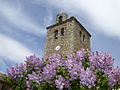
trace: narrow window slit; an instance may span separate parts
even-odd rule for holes
[[[64,28],[62,28],[61,31],[61,36],[64,36]]]
[[[82,34],[81,30],[80,33],[80,39],[82,35]]]
[[[85,35],[83,35],[83,41],[85,41]]]
[[[55,30],[54,34],[54,38],[57,39],[58,39],[58,30]]]

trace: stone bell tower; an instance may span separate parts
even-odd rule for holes
[[[55,24],[50,26],[46,28],[47,30],[47,37],[46,42],[45,53],[45,57],[46,57],[54,53],[63,54],[69,53],[73,53],[81,49],[82,48],[89,49],[90,47],[90,39],[91,35],[90,34],[80,23],[76,18],[72,16],[73,17],[68,18],[68,15],[65,13],[61,13],[56,16],[56,22]]]

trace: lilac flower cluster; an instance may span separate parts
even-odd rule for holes
[[[8,74],[11,78],[15,79],[18,78],[22,78],[21,75],[25,76],[26,80],[26,86],[27,90],[31,90],[36,87],[37,89],[39,88],[43,88],[45,83],[54,85],[56,89],[61,90],[62,90],[65,88],[69,89],[73,87],[71,82],[74,81],[79,80],[79,82],[76,82],[79,89],[81,89],[80,87],[81,85],[86,88],[85,90],[91,89],[96,87],[97,88],[100,83],[98,82],[103,80],[100,78],[98,78],[105,75],[109,78],[108,81],[107,81],[110,87],[114,87],[116,85],[120,84],[120,68],[112,68],[113,66],[113,59],[110,55],[106,53],[98,52],[95,53],[82,49],[77,52],[72,54],[61,55],[59,54],[54,54],[50,55],[47,59],[40,59],[35,56],[36,55],[28,57],[27,56],[26,64],[24,64],[20,66],[15,66],[8,69]],[[101,74],[95,73],[96,69],[100,72],[103,74]],[[37,86],[33,85],[36,83]],[[99,87],[103,86],[104,85],[103,84],[100,86]],[[107,82],[106,84],[104,86],[107,86]],[[23,72],[26,72],[24,75]],[[105,80],[107,80],[106,78]]]
[[[27,67],[31,67],[32,68],[33,66],[34,70],[39,70],[43,64],[44,62],[44,60],[42,59],[37,58],[35,55],[34,56],[26,57],[27,60],[26,61]]]
[[[93,71],[89,68],[85,69],[87,70],[82,69],[80,75],[80,80],[81,80],[80,82],[83,86],[87,86],[88,88],[92,88],[90,87],[95,86],[96,76]]]
[[[17,64],[13,66],[12,67],[7,69],[7,72],[10,78],[14,78],[15,79],[19,77],[23,77],[23,72],[26,71],[26,64],[23,64],[19,65]]]
[[[37,74],[34,72],[31,73],[33,74],[28,74],[28,78],[29,80],[34,82],[34,81],[38,83],[40,83],[40,78],[39,74]]]
[[[56,65],[54,64],[49,65],[51,64],[47,64],[43,69],[42,75],[43,77],[46,81],[50,80],[54,78],[56,74],[56,70],[54,69],[56,69]]]
[[[95,52],[97,53],[91,52],[89,55],[89,60],[91,64],[91,66],[92,66],[99,70],[103,72],[107,72],[105,71],[109,69],[113,66],[114,60],[111,55],[106,53],[100,52]]]
[[[55,80],[56,88],[59,88],[61,90],[64,88],[65,82],[64,84],[65,80],[60,74],[58,77],[58,80]]]
[[[120,85],[120,67],[113,67],[112,69],[108,74],[109,80],[109,84],[111,88],[115,87],[115,85]]]

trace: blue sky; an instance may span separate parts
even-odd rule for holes
[[[55,23],[55,20],[56,16],[61,10],[65,12],[70,16],[75,16],[86,29],[92,34],[91,43],[91,47],[93,51],[101,51],[110,53],[115,59],[115,66],[120,66],[120,45],[120,0],[0,0],[0,72],[2,73],[6,73],[6,68],[10,67],[16,63],[23,63],[27,55],[28,56],[35,54],[40,57],[44,56],[44,51],[46,36],[46,27]]]

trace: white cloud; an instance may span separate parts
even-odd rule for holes
[[[44,27],[39,27],[41,26],[36,23],[35,22],[35,21],[30,18],[32,17],[28,17],[30,16],[26,14],[21,7],[20,2],[18,2],[18,6],[13,4],[15,4],[16,3],[12,4],[7,3],[9,2],[8,0],[6,4],[6,2],[2,1],[0,1],[0,14],[1,16],[6,18],[8,22],[9,22],[16,27],[20,29],[19,30],[25,31],[31,33],[35,34],[41,36],[39,35],[44,35],[45,33],[44,29],[42,28]]]
[[[114,36],[116,36],[120,38],[120,23],[119,25],[120,21],[120,0],[34,0],[40,3],[39,4],[41,3],[48,4],[55,7],[66,10],[67,11],[75,14],[80,16],[82,14],[79,12],[84,11],[84,13],[86,13],[88,17],[86,17],[90,19],[89,23],[90,22],[94,27],[99,28],[99,30],[107,35]]]
[[[44,19],[44,26],[46,26],[46,27],[51,25],[53,20],[53,16],[51,11],[48,7],[47,10],[47,14]]]
[[[20,43],[13,39],[9,37],[2,34],[0,34],[0,57],[3,57],[4,59],[4,57],[9,59],[10,60],[11,60],[18,63],[23,62],[25,60],[26,56],[33,55],[31,51],[26,47]]]

